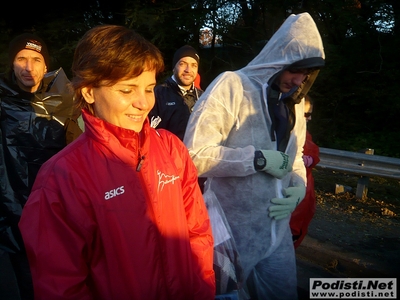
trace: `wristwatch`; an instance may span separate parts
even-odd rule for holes
[[[262,152],[256,149],[254,159],[254,164],[255,170],[259,171],[265,168],[267,162]]]

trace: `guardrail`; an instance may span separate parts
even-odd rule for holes
[[[369,177],[374,176],[400,180],[400,158],[395,158],[383,156],[373,155],[373,149],[368,149],[370,154],[340,150],[325,148],[320,147],[320,161],[316,167],[321,169],[332,170],[362,176],[359,181],[357,188],[357,197],[362,198],[366,197]]]

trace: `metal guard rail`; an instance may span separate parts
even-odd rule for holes
[[[322,169],[332,170],[346,173],[350,173],[365,176],[374,176],[400,180],[400,159],[390,157],[354,152],[325,148],[320,147],[320,161],[316,167]]]

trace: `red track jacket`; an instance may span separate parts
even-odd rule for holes
[[[155,131],[146,121],[141,134],[109,124],[84,112],[85,131],[78,139],[45,163],[38,175],[19,224],[27,250],[34,283],[35,299],[103,299],[107,300],[144,299],[160,300],[165,299],[214,299],[215,283],[213,268],[213,241],[209,218],[197,181],[197,172],[183,143],[172,134],[164,130]]]
[[[316,199],[314,187],[314,179],[312,173],[312,169],[320,162],[319,155],[319,147],[313,142],[311,134],[307,130],[306,135],[306,139],[304,147],[303,154],[311,156],[313,159],[313,163],[308,167],[306,167],[307,181],[306,193],[305,197],[296,208],[291,215],[290,224],[292,235],[297,239],[294,243],[294,247],[297,248],[301,243],[308,231],[308,227],[315,213],[316,209]]]

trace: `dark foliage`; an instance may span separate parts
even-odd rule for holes
[[[76,42],[91,27],[103,23],[124,25],[134,29],[151,41],[161,50],[165,58],[166,70],[159,80],[171,74],[171,59],[175,50],[186,43],[198,49],[201,56],[200,72],[204,89],[222,71],[239,69],[248,63],[260,50],[290,13],[310,12],[316,22],[323,39],[326,56],[326,66],[321,72],[310,92],[315,104],[313,119],[308,126],[316,142],[323,147],[355,151],[365,148],[373,148],[378,155],[400,157],[398,112],[400,108],[400,98],[396,89],[400,77],[398,53],[400,42],[398,27],[400,16],[400,2],[396,0],[322,0],[293,1],[264,0],[250,1],[190,0],[111,0],[73,0],[63,4],[47,1],[27,7],[18,2],[10,2],[6,9],[0,10],[0,71],[7,70],[7,46],[12,37],[24,31],[36,32],[47,42],[52,58],[52,68],[63,67],[68,76]],[[199,44],[200,30],[206,24],[215,34],[209,48]],[[383,22],[392,26],[376,28]],[[215,45],[216,36],[223,41]]]

